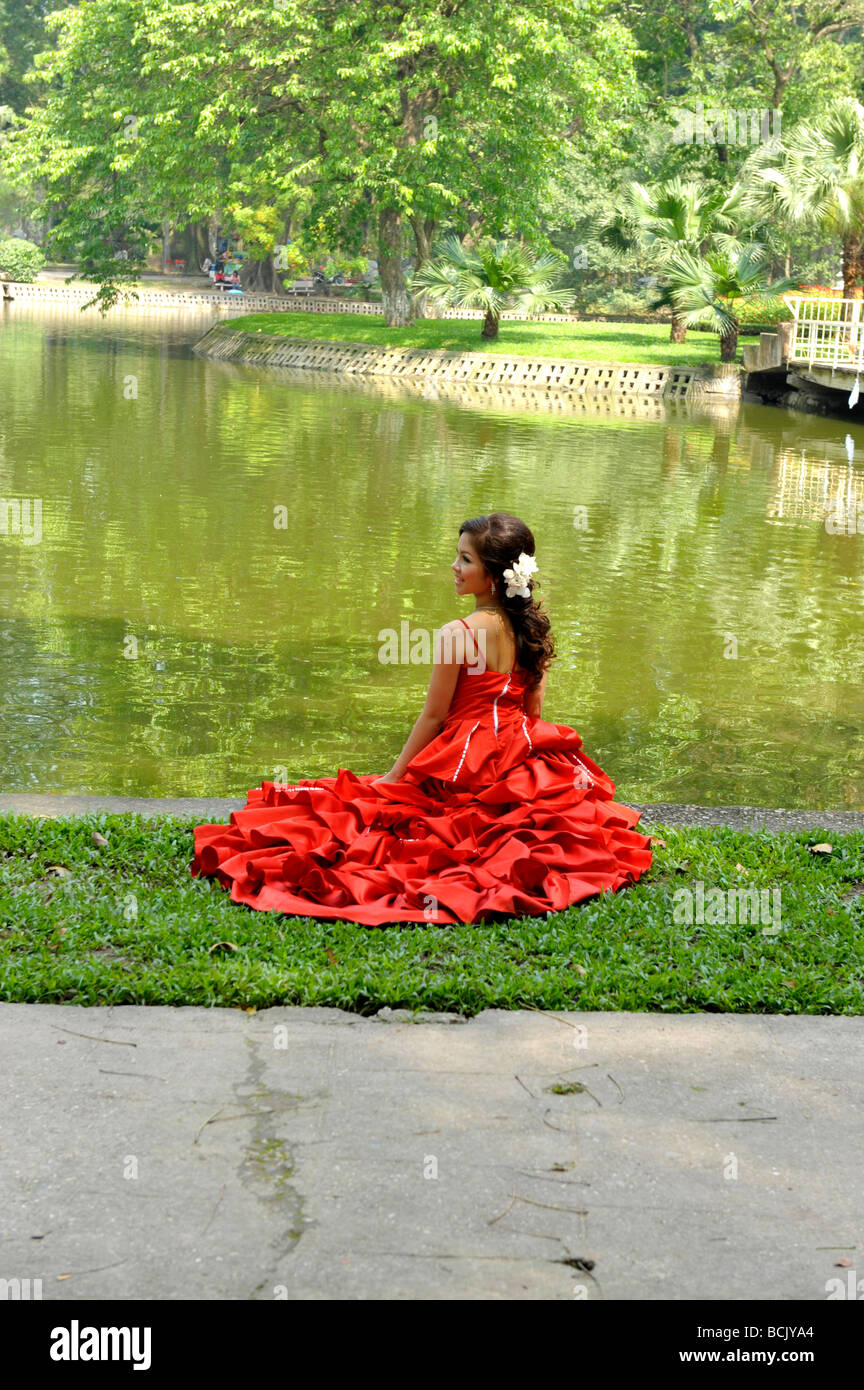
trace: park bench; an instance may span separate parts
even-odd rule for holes
[[[315,282],[310,278],[296,280],[285,292],[290,295],[298,295],[311,296],[315,291]]]

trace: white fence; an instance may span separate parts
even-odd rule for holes
[[[138,299],[121,300],[116,307],[123,310],[203,308],[233,316],[246,313],[267,312],[340,313],[383,316],[382,303],[332,298],[317,298],[298,296],[274,296],[245,293],[240,295],[223,292],[176,292],[145,287],[137,291]],[[8,287],[8,295],[15,300],[37,300],[43,303],[56,302],[84,303],[95,296],[95,289],[38,282],[24,284],[12,282]],[[438,319],[483,319],[483,310],[463,310],[449,309],[435,313]],[[550,314],[530,315],[531,321],[568,323],[578,321],[573,314]],[[516,311],[505,311],[500,316],[501,320],[526,320],[526,314]]]
[[[789,361],[815,366],[828,366],[858,369],[864,367],[864,344],[862,340],[862,299],[819,298],[790,294],[785,294],[781,297],[795,317],[789,351]]]

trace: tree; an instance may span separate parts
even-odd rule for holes
[[[364,226],[372,222],[387,323],[407,322],[411,307],[401,262],[411,235],[424,255],[441,217],[469,223],[476,209],[486,226],[511,234],[534,232],[544,183],[576,108],[600,131],[606,102],[621,111],[635,98],[632,39],[622,25],[606,15],[612,0],[457,0],[284,0],[266,8],[254,0],[200,0],[194,7],[165,0],[91,0],[49,18],[57,47],[35,64],[44,93],[20,136],[20,166],[41,172],[51,206],[67,206],[56,232],[56,245],[85,243],[88,275],[99,281],[106,304],[117,286],[134,278],[135,232],[203,217],[229,202],[284,210],[299,195],[310,199],[301,236],[359,251]],[[115,261],[118,236],[125,242],[128,275]]]
[[[794,286],[794,281],[785,278],[769,286],[767,278],[768,249],[762,243],[752,242],[736,250],[714,250],[701,258],[683,246],[670,254],[663,267],[665,286],[654,307],[669,306],[682,317],[686,326],[707,328],[719,333],[721,362],[733,362],[737,352],[739,328],[736,306],[744,297],[755,295],[777,295]]]
[[[25,85],[24,78],[32,63],[34,55],[47,46],[45,20],[48,15],[67,4],[69,0],[0,0],[0,105],[9,105],[20,115],[32,97],[32,90]]]
[[[745,218],[742,213],[742,186],[736,183],[729,191],[700,181],[684,181],[678,176],[650,187],[635,181],[625,186],[605,218],[600,219],[599,231],[622,250],[634,242],[643,250],[654,254],[655,268],[662,276],[662,268],[674,252],[684,249],[700,256],[711,248],[733,253],[742,247],[737,234]],[[673,306],[670,340],[677,343],[685,342],[686,326],[684,318]]]
[[[563,312],[573,304],[573,291],[554,287],[563,269],[558,254],[546,253],[536,257],[529,247],[518,243],[481,238],[474,249],[465,249],[456,236],[449,236],[427,263],[416,272],[412,280],[412,289],[423,291],[444,307],[484,309],[485,313],[481,337],[494,340],[498,335],[500,315],[505,309],[515,309],[530,314],[550,309]]]
[[[821,119],[800,122],[783,142],[776,141],[756,150],[742,169],[748,205],[764,219],[778,218],[790,226],[805,226],[841,240],[844,296],[853,299],[864,275],[864,106],[853,98],[840,97],[828,108]]]

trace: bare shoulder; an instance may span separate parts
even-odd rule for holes
[[[460,619],[454,619],[442,625],[435,634],[435,661],[439,664],[463,664],[465,657],[465,646],[466,630]]]
[[[454,642],[463,642],[465,637],[465,627],[459,619],[454,619],[441,625],[436,634],[437,640],[436,645],[452,646]]]

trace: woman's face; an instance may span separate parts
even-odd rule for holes
[[[476,594],[484,592],[489,586],[490,578],[478,556],[469,533],[461,533],[458,540],[457,556],[451,567],[454,575],[456,594]]]

